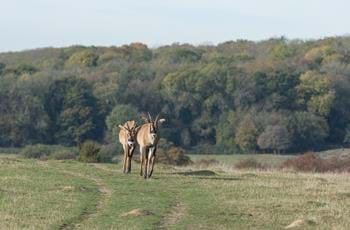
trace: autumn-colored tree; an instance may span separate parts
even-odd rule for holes
[[[322,116],[327,116],[331,110],[335,97],[335,92],[332,87],[331,82],[328,76],[323,74],[318,73],[314,71],[308,71],[300,76],[300,83],[298,87],[297,87],[299,95],[300,102],[302,105],[306,105],[308,110]]]
[[[288,148],[291,144],[291,136],[286,127],[279,125],[274,125],[270,126],[267,126],[264,131],[265,132],[261,133],[257,141],[258,146],[262,149],[271,150],[275,153],[279,153],[284,150],[288,149]]]

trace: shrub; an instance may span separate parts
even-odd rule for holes
[[[319,156],[313,152],[309,152],[297,157],[291,158],[282,163],[282,168],[291,168],[295,170],[300,171],[323,172],[327,171],[327,169],[326,160],[324,160]]]
[[[76,159],[77,155],[74,151],[68,150],[62,150],[55,152],[50,155],[50,159],[61,160],[63,160]]]
[[[193,163],[188,156],[185,155],[185,151],[181,148],[177,147],[171,147],[168,151],[164,153],[160,153],[158,156],[158,161],[165,164],[169,164],[173,165],[182,166],[188,165]]]
[[[266,166],[262,164],[261,163],[256,161],[255,159],[249,158],[250,159],[243,160],[236,164],[235,167],[239,169],[266,169]]]
[[[98,162],[98,156],[100,149],[100,147],[96,142],[92,141],[86,141],[80,146],[79,157],[79,161],[90,163],[94,163]]]
[[[160,138],[159,142],[158,140],[157,151],[157,155],[160,156],[166,154],[167,154],[167,153],[171,148],[175,147],[173,143],[163,138]]]
[[[20,148],[12,147],[4,148],[6,147],[0,147],[0,154],[17,154],[21,152],[21,149]]]
[[[55,155],[57,154],[57,157],[65,155],[69,152],[72,154],[77,155],[77,151],[75,147],[66,147],[58,145],[49,145],[37,144],[35,145],[28,145],[21,150],[20,154],[26,158],[35,158],[43,160],[52,159],[56,159]],[[65,152],[67,152],[66,153],[62,153]]]
[[[324,159],[312,152],[308,152],[303,155],[292,158],[287,160],[282,164],[281,168],[291,168],[298,171],[309,172],[350,172],[350,158],[347,156],[334,156],[328,159]]]
[[[50,155],[52,152],[52,150],[49,146],[40,144],[35,144],[37,145],[28,145],[23,148],[20,153],[20,154],[26,158],[39,158]]]
[[[117,144],[108,144],[110,145],[105,145],[101,146],[100,150],[97,157],[98,162],[105,163],[111,163],[113,158],[120,152]]]

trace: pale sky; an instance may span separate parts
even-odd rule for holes
[[[348,35],[350,31],[350,0],[344,0],[204,0],[53,0],[0,0],[0,52],[7,51],[14,51],[44,47],[61,47],[73,45],[117,46],[134,42],[143,42],[151,47],[169,44],[176,42],[198,44],[209,42],[215,44],[230,40],[247,39],[256,41],[273,37],[286,36],[287,38],[314,39],[337,35]]]

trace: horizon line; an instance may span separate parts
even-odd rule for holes
[[[194,42],[178,41],[159,43],[154,43],[152,44],[148,42],[144,42],[136,40],[128,43],[114,44],[72,44],[60,46],[52,45],[35,47],[31,47],[22,49],[2,50],[0,48],[0,54],[13,53],[25,52],[43,49],[57,49],[82,46],[83,47],[120,47],[136,43],[141,43],[145,45],[150,49],[156,49],[161,47],[170,46],[175,44],[184,45],[191,45],[196,47],[203,46],[216,46],[228,42],[246,41],[251,42],[257,43],[266,41],[274,39],[284,39],[288,41],[300,41],[304,42],[322,40],[331,38],[344,37],[350,37],[350,33],[346,33],[339,35],[327,35],[318,37],[302,38],[289,38],[284,35],[277,35],[271,36],[267,38],[257,39],[248,39],[242,38],[230,39],[216,42],[208,41]]]

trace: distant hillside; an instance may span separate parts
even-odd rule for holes
[[[78,46],[62,48],[47,48],[18,52],[0,54],[0,147],[15,146],[37,143],[75,145],[89,139],[105,142],[114,142],[113,130],[116,123],[121,123],[130,118],[140,120],[140,113],[149,112],[154,115],[159,113],[168,120],[161,130],[161,135],[168,141],[182,147],[217,152],[238,152],[265,151],[285,152],[316,150],[350,141],[350,37],[333,37],[320,40],[307,41],[279,38],[255,42],[243,40],[230,41],[213,46],[194,46],[187,44],[174,44],[152,49],[141,43],[135,43],[118,47],[88,47]]]

